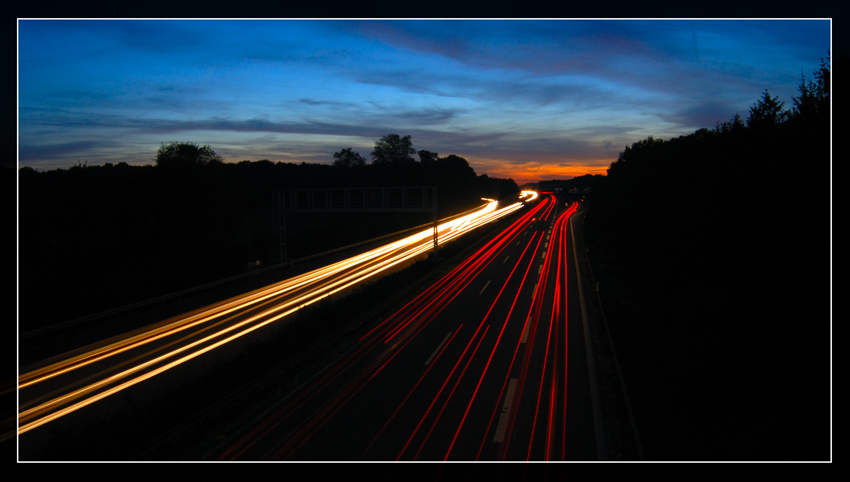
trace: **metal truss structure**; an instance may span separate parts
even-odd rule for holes
[[[286,189],[276,191],[276,195],[279,223],[279,232],[281,261],[286,260],[286,226],[285,217],[286,213],[301,212],[326,213],[337,212],[432,212],[434,225],[434,257],[437,258],[437,188],[433,186],[418,187],[383,187],[337,188]]]

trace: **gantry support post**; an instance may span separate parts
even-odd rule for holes
[[[434,252],[433,254],[435,262],[438,260],[438,225],[437,202],[437,189],[435,186],[433,189],[433,209],[434,231],[433,236],[434,248]]]

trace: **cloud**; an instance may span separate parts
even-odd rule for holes
[[[30,161],[60,159],[64,159],[81,154],[85,154],[110,145],[100,142],[86,141],[64,143],[32,145],[23,150],[20,156],[20,160],[25,162]]]
[[[591,170],[610,163],[623,147],[651,135],[662,139],[685,134],[747,112],[765,88],[789,103],[803,72],[808,76],[829,47],[829,22],[759,21],[229,21],[19,21],[19,122],[21,159],[54,158],[75,154],[90,159],[122,155],[132,159],[175,137],[220,145],[233,158],[325,160],[334,152],[349,145],[367,153],[375,140],[390,132],[412,136],[415,148],[456,154],[504,173],[512,167],[521,172],[561,172],[583,162]]]
[[[317,100],[306,98],[302,98],[298,101],[305,104],[313,106],[321,106],[326,105],[336,107],[352,107],[357,105],[351,102],[346,102],[323,100]]]

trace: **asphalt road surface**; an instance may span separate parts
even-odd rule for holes
[[[223,345],[279,320],[303,307],[358,284],[369,278],[428,254],[433,248],[434,230],[426,230],[347,259],[155,324],[23,368],[18,380],[19,412],[18,431],[20,435],[142,382],[194,358],[206,354]],[[439,225],[439,242],[445,242],[468,231],[521,208],[521,202],[498,209],[496,201],[490,200],[478,210]]]
[[[577,286],[570,218],[581,205],[557,200],[555,195],[545,194],[516,221],[452,271],[361,339],[358,345],[227,443],[215,457],[221,460],[377,461],[394,460],[598,460],[604,443],[597,435],[600,427],[594,409],[581,308]]]

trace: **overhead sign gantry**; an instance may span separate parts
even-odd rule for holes
[[[285,216],[287,212],[314,212],[319,213],[342,212],[432,212],[434,225],[434,256],[437,257],[437,188],[433,186],[424,187],[377,187],[286,189],[276,191],[277,206],[279,215],[279,233],[281,261],[286,260],[286,229]]]

